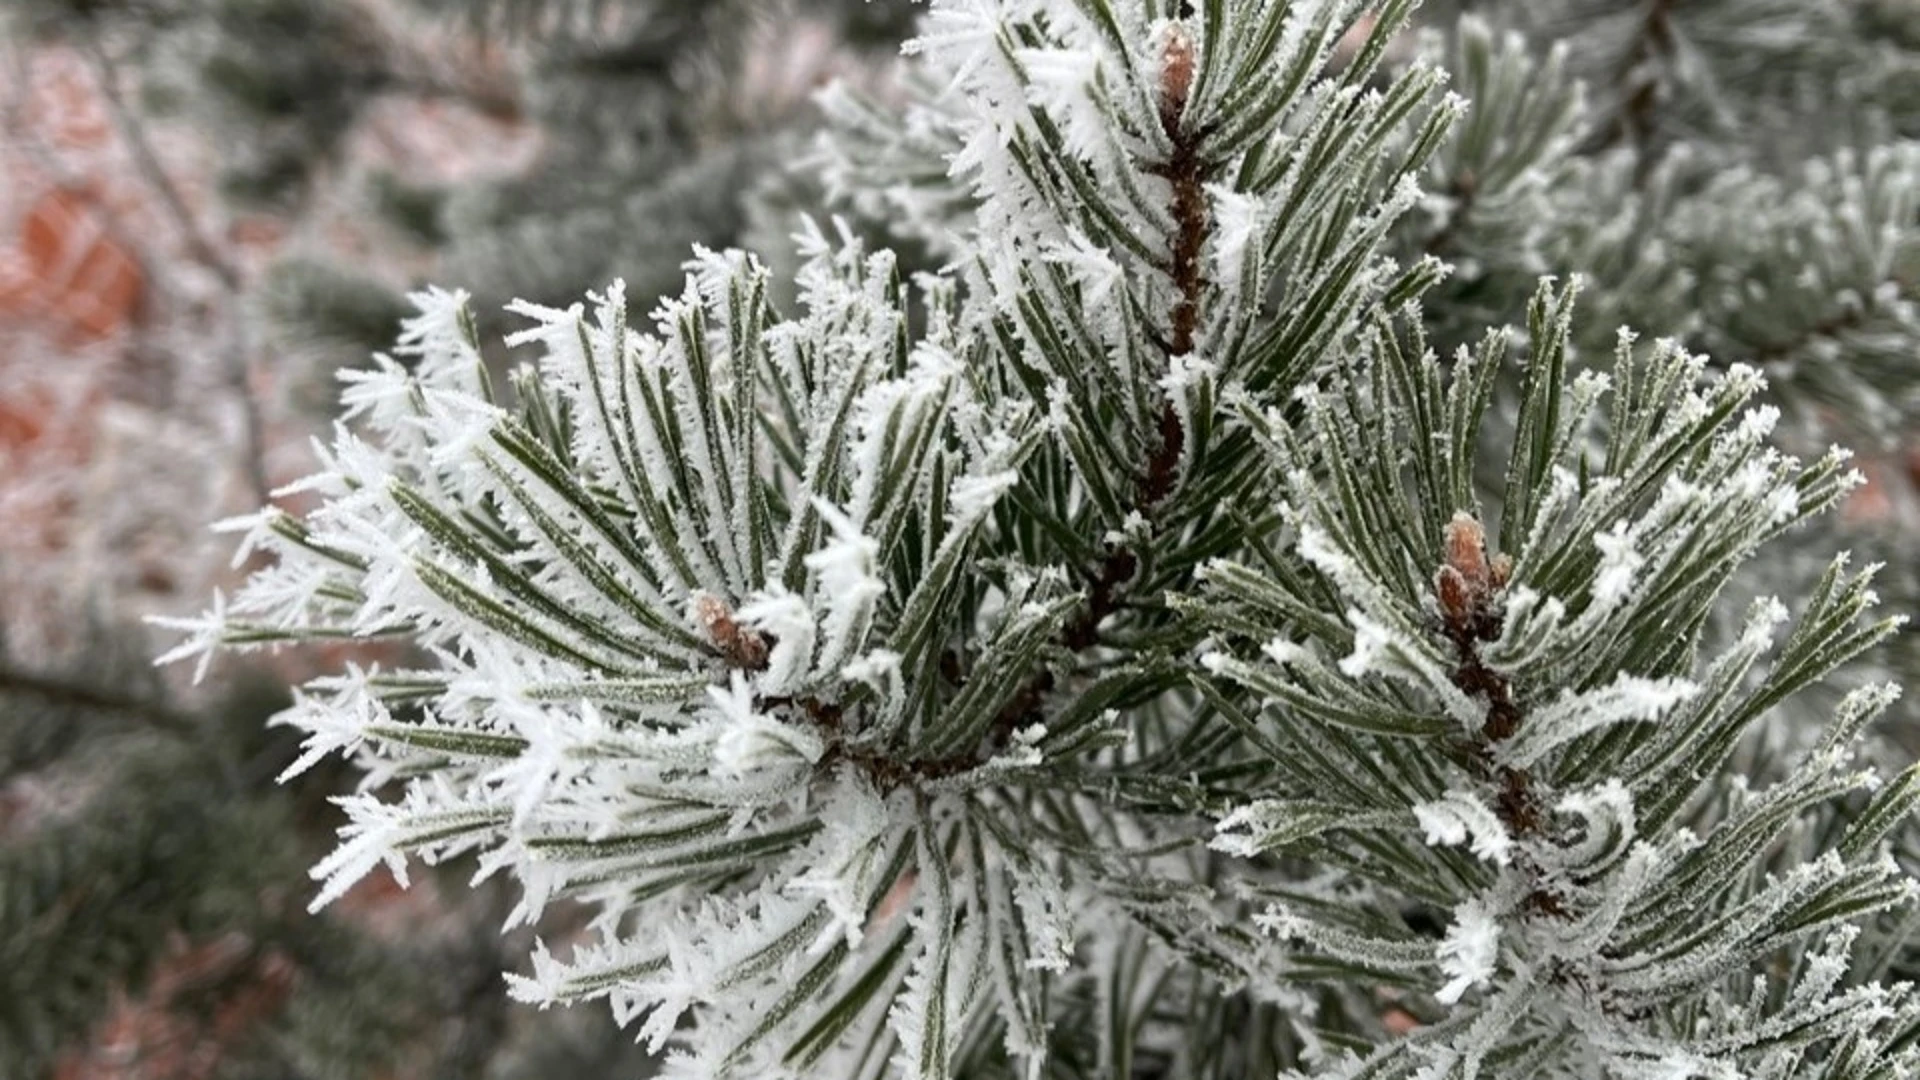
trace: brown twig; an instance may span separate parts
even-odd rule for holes
[[[1487,557],[1484,530],[1475,518],[1461,512],[1445,529],[1445,558],[1434,582],[1445,631],[1455,648],[1457,663],[1451,679],[1463,692],[1487,700],[1486,717],[1471,758],[1487,771],[1500,788],[1496,800],[1496,814],[1516,838],[1537,834],[1543,826],[1540,802],[1527,770],[1494,763],[1493,747],[1516,736],[1525,720],[1508,678],[1486,666],[1478,652],[1479,643],[1499,638],[1505,621],[1496,602],[1512,568],[1505,556]],[[1529,893],[1527,904],[1541,913],[1563,918],[1567,915],[1562,897],[1546,887],[1536,887]]]
[[[88,36],[83,44],[116,131],[132,157],[136,170],[169,214],[186,245],[189,255],[218,278],[236,307],[246,284],[240,269],[209,239],[179,188],[166,169],[120,89],[120,70],[103,43]],[[264,424],[259,403],[253,391],[244,316],[236,312],[232,316],[231,339],[221,351],[227,381],[241,410],[243,434],[243,470],[255,500],[261,506],[271,502],[271,485],[266,474]]]
[[[1188,123],[1185,116],[1197,69],[1193,41],[1178,25],[1171,30],[1162,53],[1159,120],[1170,145],[1169,157],[1151,170],[1169,182],[1174,229],[1167,268],[1178,295],[1169,314],[1169,333],[1158,341],[1170,360],[1191,354],[1195,346],[1206,285],[1201,258],[1212,227],[1204,187],[1212,169],[1202,150],[1207,131]],[[1060,643],[1076,653],[1097,645],[1101,623],[1120,608],[1122,591],[1138,572],[1139,558],[1124,545],[1115,544],[1089,577],[1086,606],[1061,632]],[[1135,509],[1147,517],[1170,495],[1176,483],[1185,433],[1172,399],[1162,402],[1156,440],[1137,483]],[[1056,685],[1053,674],[1044,670],[1028,682],[1004,707],[989,732],[988,745],[1000,746],[1020,727],[1040,719],[1046,697]]]
[[[1671,54],[1676,44],[1672,18],[1673,0],[1648,0],[1645,17],[1617,75],[1623,85],[1637,78],[1621,105],[1619,113],[1600,140],[1601,149],[1627,141],[1634,145],[1638,158],[1635,171],[1636,184],[1643,184],[1652,171],[1654,163],[1652,142],[1661,95],[1660,81],[1656,73],[1642,69]]]
[[[90,684],[47,674],[0,666],[0,690],[23,693],[68,706],[141,717],[152,721],[160,728],[183,736],[196,737],[200,730],[193,718],[150,700],[121,694]]]
[[[1206,130],[1187,125],[1184,114],[1196,71],[1192,40],[1178,28],[1169,37],[1163,55],[1160,120],[1170,145],[1169,158],[1152,169],[1171,186],[1171,210],[1175,223],[1167,267],[1178,294],[1168,316],[1169,332],[1155,339],[1170,361],[1195,349],[1206,285],[1201,262],[1211,226],[1204,187],[1212,168],[1202,151]],[[901,761],[842,739],[844,719],[839,706],[810,698],[767,698],[761,707],[795,710],[828,739],[828,748],[819,765],[824,769],[852,763],[883,790],[953,776],[978,768],[1006,747],[1016,731],[1043,718],[1046,700],[1058,685],[1053,671],[1043,669],[1023,683],[1005,702],[974,749],[939,758]],[[1140,570],[1137,554],[1117,543],[1087,576],[1087,602],[1057,635],[1060,646],[1077,653],[1099,644],[1101,624],[1121,607],[1123,590]],[[1185,434],[1172,400],[1162,403],[1155,443],[1137,481],[1135,509],[1148,516],[1173,492]],[[764,667],[769,641],[736,625],[725,609],[703,606],[699,613],[718,654],[737,667],[754,670]],[[957,686],[967,680],[953,655],[942,656],[941,672]]]

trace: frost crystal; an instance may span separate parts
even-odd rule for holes
[[[1647,560],[1634,549],[1632,540],[1624,524],[1609,532],[1595,535],[1594,541],[1601,554],[1601,563],[1595,579],[1592,591],[1595,604],[1603,608],[1610,608],[1625,600],[1636,582],[1636,576]]]
[[[1437,1001],[1449,1005],[1459,1002],[1469,989],[1485,983],[1494,976],[1498,959],[1501,933],[1499,923],[1478,901],[1466,903],[1455,909],[1455,920],[1436,952],[1443,972],[1451,977],[1449,982],[1434,994]]]
[[[1511,840],[1505,828],[1493,813],[1472,796],[1459,792],[1451,792],[1441,800],[1415,805],[1413,812],[1429,844],[1458,845],[1471,842],[1473,853],[1479,858],[1502,864],[1508,862]]]

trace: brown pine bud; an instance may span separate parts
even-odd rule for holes
[[[1170,131],[1175,128],[1188,103],[1196,73],[1196,53],[1192,37],[1182,24],[1175,23],[1168,28],[1162,50],[1162,69],[1160,83],[1160,108],[1163,125]]]
[[[695,613],[714,644],[727,660],[739,668],[755,671],[764,670],[768,662],[768,646],[761,636],[739,625],[724,601],[709,594],[702,594],[696,599]]]
[[[1476,597],[1474,591],[1460,572],[1451,566],[1442,566],[1436,574],[1435,589],[1440,610],[1444,618],[1452,625],[1459,626],[1467,624],[1471,619],[1476,607]]]
[[[1457,512],[1444,530],[1445,564],[1459,573],[1476,597],[1484,595],[1491,585],[1492,572],[1486,555],[1484,527],[1473,517],[1465,512]]]

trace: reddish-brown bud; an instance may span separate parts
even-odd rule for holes
[[[1477,598],[1472,588],[1458,570],[1451,566],[1442,566],[1436,574],[1435,589],[1440,611],[1449,624],[1463,625],[1470,621],[1476,606]]]
[[[1162,69],[1160,83],[1160,109],[1163,122],[1171,131],[1184,112],[1191,94],[1196,72],[1196,53],[1193,39],[1183,25],[1176,23],[1168,28],[1162,48]]]
[[[1458,512],[1445,528],[1444,537],[1446,565],[1458,572],[1477,596],[1485,593],[1491,585],[1492,573],[1486,555],[1484,529],[1476,519],[1464,512]]]
[[[725,602],[709,594],[702,594],[695,601],[695,613],[715,646],[734,666],[755,671],[766,669],[768,661],[768,645],[758,634],[739,625]]]

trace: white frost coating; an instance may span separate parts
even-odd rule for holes
[[[969,73],[969,65],[982,62],[994,49],[1001,26],[998,5],[978,2],[964,3],[947,2],[934,5],[922,22],[917,35],[902,45],[904,55],[939,54],[944,58],[961,60],[952,73],[956,81]]]
[[[462,289],[448,290],[431,285],[423,290],[410,293],[407,298],[418,313],[405,321],[394,352],[416,359],[415,372],[422,383],[477,393],[481,358],[469,339],[465,326],[469,294]]]
[[[1457,687],[1423,640],[1399,631],[1357,609],[1348,609],[1347,620],[1354,630],[1354,645],[1351,653],[1339,661],[1338,670],[1347,677],[1356,680],[1372,674],[1390,677],[1416,687],[1437,699],[1452,719],[1470,729],[1477,729],[1484,720],[1484,710]]]
[[[387,710],[365,690],[365,672],[357,665],[349,665],[347,674],[314,688],[332,690],[335,696],[324,702],[314,700],[305,688],[295,690],[293,704],[273,718],[273,725],[296,727],[306,732],[300,755],[276,777],[276,782],[283,783],[303,773],[332,753],[346,754],[358,748],[364,739],[367,726],[376,720],[386,718]]]
[[[208,610],[198,617],[154,617],[149,620],[153,625],[186,635],[179,644],[161,654],[156,660],[157,665],[173,664],[190,658],[196,659],[192,680],[196,685],[203,681],[216,652],[222,645],[228,630],[228,615],[224,593],[216,588],[213,592]]]
[[[1497,751],[1501,761],[1524,768],[1552,750],[1593,731],[1614,725],[1655,721],[1700,692],[1697,683],[1681,678],[1653,679],[1624,673],[1608,685],[1580,693],[1568,693],[1533,714],[1515,736],[1502,743]]]
[[[1214,228],[1209,241],[1213,276],[1224,296],[1234,297],[1239,295],[1249,247],[1259,242],[1264,234],[1267,203],[1259,196],[1236,191],[1223,185],[1209,183],[1205,188],[1211,202]]]
[[[1270,640],[1261,647],[1261,652],[1276,664],[1286,666],[1315,661],[1317,658],[1310,649],[1296,642],[1283,638],[1277,637]]]
[[[1567,794],[1555,806],[1559,812],[1584,819],[1584,834],[1578,842],[1558,849],[1555,854],[1557,864],[1588,874],[1611,855],[1625,850],[1636,838],[1636,815],[1632,794],[1616,776],[1593,788]]]
[[[1780,410],[1774,405],[1762,405],[1747,411],[1742,417],[1734,437],[1740,441],[1756,445],[1764,441],[1774,430],[1780,418]]]
[[[1771,489],[1767,495],[1768,505],[1767,519],[1770,524],[1777,525],[1787,522],[1799,514],[1801,507],[1799,492],[1790,485],[1780,485]]]
[[[1282,905],[1274,904],[1255,914],[1253,920],[1257,928],[1270,937],[1283,940],[1305,937],[1312,925],[1296,913]]]
[[[560,780],[573,766],[569,759],[571,718],[515,698],[504,698],[496,704],[495,717],[506,721],[527,744],[519,756],[485,774],[482,782],[498,785],[501,790],[513,792],[513,823],[517,829],[526,825]]]
[[[420,389],[416,377],[386,354],[375,354],[373,369],[343,369],[335,375],[343,385],[341,395],[342,411],[340,419],[347,422],[363,419],[376,426],[397,430],[413,414],[413,397]]]
[[[1646,562],[1646,558],[1636,551],[1628,524],[1622,521],[1613,530],[1595,535],[1594,542],[1601,555],[1601,561],[1592,586],[1592,593],[1595,605],[1610,609],[1627,599],[1634,586],[1637,574]]]
[[[1057,875],[1017,861],[1010,867],[1015,901],[1022,914],[1027,934],[1028,958],[1025,965],[1029,968],[1063,974],[1070,970],[1073,962],[1075,934],[1071,907]]]
[[[1047,112],[1059,127],[1068,153],[1085,160],[1093,159],[1112,136],[1112,127],[1093,93],[1094,85],[1101,75],[1101,58],[1089,49],[1029,48],[1016,50],[1015,57],[1031,80],[1027,86],[1027,95],[1030,102]]]
[[[403,828],[403,818],[397,808],[384,805],[368,796],[353,796],[335,800],[349,815],[351,822],[340,830],[342,844],[311,870],[311,876],[325,883],[308,906],[309,912],[317,912],[336,900],[368,873],[383,863],[401,887],[408,886],[406,860],[397,843]]]
[[[1509,861],[1512,840],[1499,818],[1479,800],[1464,792],[1450,791],[1440,799],[1413,806],[1413,813],[1429,845],[1458,845],[1471,842],[1473,853],[1481,859],[1503,865]]]
[[[1207,843],[1210,849],[1238,857],[1251,858],[1261,854],[1266,848],[1261,842],[1264,833],[1269,833],[1284,823],[1275,821],[1275,813],[1286,813],[1287,806],[1274,800],[1259,800],[1236,809],[1218,821],[1215,826],[1215,836]]]
[[[729,688],[710,687],[708,693],[716,708],[723,726],[712,747],[712,772],[718,777],[736,779],[763,768],[804,763],[810,765],[818,761],[826,750],[818,736],[809,731],[783,723],[755,709],[755,692],[743,672],[733,671]]]
[[[1518,670],[1536,661],[1560,642],[1561,631],[1566,615],[1565,605],[1557,598],[1547,596],[1528,586],[1509,588],[1505,598],[1505,615],[1500,638],[1481,647],[1482,660],[1496,670]]]
[[[1044,254],[1046,261],[1069,266],[1082,287],[1082,303],[1088,309],[1102,308],[1111,299],[1115,289],[1125,284],[1125,272],[1107,249],[1096,246],[1077,227],[1067,230],[1066,241],[1049,245]]]
[[[567,1000],[564,988],[567,969],[554,958],[544,939],[536,937],[530,957],[534,969],[531,977],[510,972],[505,974],[509,995],[513,1000],[543,1008]]]
[[[969,475],[958,477],[953,481],[949,504],[949,521],[956,530],[968,528],[987,514],[1005,493],[1017,484],[1019,476],[1015,470],[1003,470],[985,475]]]
[[[1375,623],[1386,617],[1395,617],[1404,610],[1399,597],[1390,593],[1377,581],[1323,528],[1310,522],[1303,522],[1299,528],[1299,537],[1296,547],[1301,556],[1327,577]],[[1288,479],[1294,484],[1311,486],[1312,480],[1296,470]]]
[[[762,691],[771,694],[786,694],[795,689],[811,670],[816,627],[812,611],[803,600],[777,584],[743,604],[735,614],[739,622],[771,637],[774,642],[768,656],[767,669],[760,677]]]
[[[1687,1051],[1670,1049],[1660,1055],[1657,1060],[1625,1063],[1618,1074],[1622,1080],[1744,1080],[1739,1069],[1723,1061],[1716,1061],[1699,1054]]]
[[[1480,900],[1467,902],[1455,908],[1455,921],[1435,951],[1443,972],[1451,977],[1450,981],[1434,994],[1437,1001],[1450,1005],[1457,1003],[1468,990],[1491,979],[1496,970],[1501,932],[1498,921]]]
[[[1217,365],[1203,358],[1189,354],[1169,358],[1166,373],[1157,384],[1172,397],[1180,398],[1188,389],[1218,375]]]
[[[1252,834],[1231,831],[1249,823],[1260,804],[1254,804],[1236,810],[1215,824],[1216,834],[1207,844],[1210,849],[1225,854],[1243,858],[1252,858],[1261,853],[1262,849]]]
[[[511,811],[478,793],[470,799],[454,792],[438,777],[410,787],[398,803],[384,803],[372,795],[360,794],[333,799],[346,813],[350,822],[339,831],[343,843],[310,871],[310,877],[324,883],[307,909],[315,913],[336,900],[374,868],[384,864],[403,888],[408,884],[405,849],[410,839],[424,834],[462,836],[441,850],[440,856],[467,850],[492,837],[507,821]]]
[[[873,573],[879,543],[861,533],[851,518],[824,500],[815,500],[815,505],[833,534],[825,547],[805,557],[804,564],[818,576],[819,602],[826,612],[822,628],[825,641],[818,663],[828,671],[840,667],[853,652],[871,619],[875,603],[887,588]]]
[[[1338,667],[1342,674],[1357,679],[1379,671],[1384,665],[1384,659],[1396,643],[1394,635],[1382,624],[1356,611],[1350,613],[1349,620],[1355,627],[1354,645],[1350,654],[1339,661]]]
[[[888,649],[874,649],[842,666],[841,674],[847,679],[864,683],[885,693],[891,684],[899,675],[900,655]]]
[[[818,813],[824,829],[817,847],[819,861],[785,886],[788,892],[820,897],[833,917],[811,952],[818,953],[827,942],[838,936],[850,948],[860,945],[869,917],[865,899],[883,883],[878,880],[886,868],[889,837],[898,833],[882,799],[864,782],[851,776],[840,779]]]
[[[1030,768],[1043,763],[1043,753],[1038,746],[1048,734],[1045,724],[1035,723],[1019,729],[1012,733],[1006,748],[989,759],[988,765],[1001,768]]]

